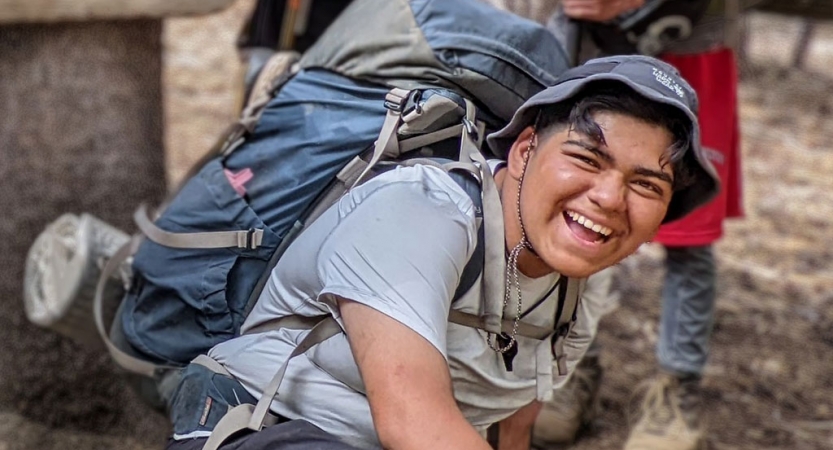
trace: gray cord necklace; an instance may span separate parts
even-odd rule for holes
[[[521,233],[520,242],[509,252],[505,275],[505,290],[503,306],[505,311],[511,301],[513,284],[517,297],[517,313],[513,321],[513,325],[511,334],[502,333],[496,336],[497,344],[492,339],[493,333],[487,333],[487,342],[490,348],[497,353],[502,354],[507,371],[512,371],[512,361],[517,353],[517,336],[520,319],[522,315],[522,295],[519,280],[519,273],[517,265],[519,255],[525,248],[534,252],[527,238],[521,214],[520,204],[522,188],[530,152],[534,146],[535,133],[533,132],[529,139],[526,153],[524,157],[522,172],[520,176],[516,202],[516,207]]]

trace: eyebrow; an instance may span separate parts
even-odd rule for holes
[[[568,140],[564,143],[577,146],[589,151],[610,164],[616,163],[614,157],[609,153],[603,150],[596,145],[586,142],[574,140]],[[673,185],[673,180],[671,176],[665,172],[647,168],[642,166],[636,166],[633,172],[642,176],[653,177]]]
[[[570,144],[581,147],[586,150],[591,152],[600,158],[604,159],[608,163],[612,164],[616,161],[611,154],[601,149],[596,145],[589,143],[581,141],[572,140],[568,140],[564,143]]]
[[[673,186],[673,180],[671,176],[665,172],[655,170],[647,168],[641,166],[637,166],[633,172],[639,175],[657,178],[668,183]]]

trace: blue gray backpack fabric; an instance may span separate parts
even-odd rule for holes
[[[144,237],[134,239],[118,256],[123,259],[133,253],[131,282],[111,330],[103,326],[101,299],[97,299],[96,320],[114,358],[130,371],[158,377],[161,369],[183,366],[218,343],[239,335],[240,327],[276,261],[295,236],[339,196],[388,162],[439,164],[451,171],[466,173],[455,178],[477,198],[487,170],[479,146],[487,132],[502,128],[526,99],[554,83],[559,74],[568,68],[566,54],[546,28],[474,0],[355,0],[290,71],[274,80],[271,99],[248,107],[220,145],[155,218],[141,208],[135,217]],[[498,300],[479,322],[488,331],[500,332],[502,309]],[[467,290],[482,269],[485,249],[473,258],[458,292]],[[427,156],[455,161],[450,163],[413,159]],[[493,254],[504,264],[502,244]]]

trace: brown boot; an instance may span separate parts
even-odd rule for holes
[[[624,448],[626,450],[693,450],[702,449],[704,445],[704,432],[700,420],[701,402],[700,395],[699,378],[680,379],[672,375],[664,374],[650,384],[642,404],[640,419],[632,430]]]
[[[599,356],[586,356],[578,365],[571,377],[563,387],[554,391],[552,400],[545,403],[534,424],[532,442],[534,447],[538,449],[549,449],[559,445],[570,444],[574,442],[581,429],[591,423],[598,410],[599,391],[603,370],[599,363]]]

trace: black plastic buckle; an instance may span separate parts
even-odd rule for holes
[[[463,118],[462,123],[466,131],[472,139],[476,142],[479,140],[479,132],[476,126],[472,121],[467,118]]]
[[[253,237],[256,230],[254,229],[250,229],[247,231],[246,240],[246,249],[248,250],[252,250],[254,249],[253,242]]]
[[[422,96],[422,90],[418,89],[414,89],[409,92],[408,96],[404,98],[398,103],[391,101],[386,98],[384,104],[387,109],[398,112],[402,115],[405,115],[415,110],[419,113],[423,112],[420,104]]]

